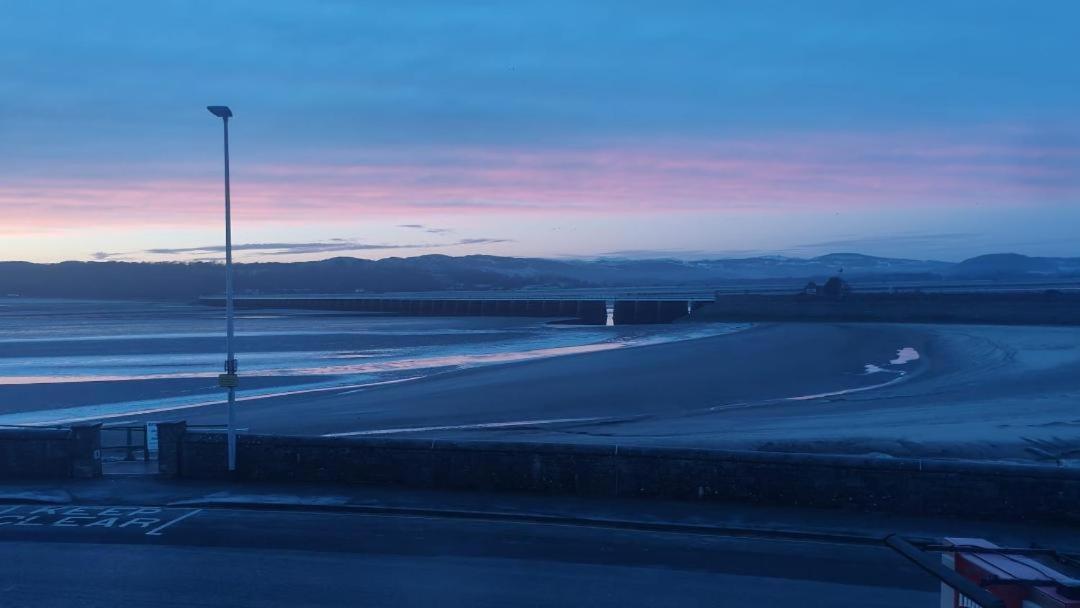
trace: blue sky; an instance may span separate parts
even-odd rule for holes
[[[814,254],[843,249],[875,254],[954,259],[1003,249],[1043,255],[1080,255],[1070,229],[1080,218],[1080,39],[1080,4],[1072,2],[729,2],[358,3],[346,2],[44,2],[11,3],[0,26],[0,211],[0,259],[189,259],[214,256],[220,239],[220,132],[204,105],[227,102],[237,113],[232,125],[237,236],[245,260],[449,253],[553,256]]]

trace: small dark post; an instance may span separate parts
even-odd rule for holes
[[[132,427],[128,426],[126,429],[126,446],[125,461],[135,461],[133,439]]]
[[[176,422],[164,422],[158,423],[158,471],[160,477],[171,478],[181,477],[182,440],[186,432],[186,421],[178,421]]]
[[[97,478],[102,477],[101,446],[101,424],[73,425],[71,432],[72,477],[80,479]]]
[[[149,437],[149,432],[147,427],[144,423],[142,430],[143,444],[143,462],[149,462],[150,458]]]

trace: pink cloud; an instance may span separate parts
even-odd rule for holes
[[[525,214],[555,211],[563,213],[860,206],[1023,204],[1070,201],[1080,195],[1080,178],[1073,168],[1080,159],[1080,148],[1011,144],[1009,139],[953,141],[927,134],[875,136],[834,134],[813,137],[684,144],[676,142],[630,143],[585,149],[477,149],[387,150],[384,162],[306,165],[274,164],[249,165],[236,158],[234,172],[234,199],[238,221],[331,221],[362,217],[440,212]],[[219,221],[221,192],[220,180],[189,175],[126,180],[114,176],[7,179],[0,186],[0,207],[10,231],[89,225],[199,225]]]

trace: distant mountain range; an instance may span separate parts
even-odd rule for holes
[[[949,262],[888,258],[849,253],[835,253],[812,258],[774,256],[688,261],[669,259],[634,260],[609,258],[590,260],[562,260],[474,255],[458,257],[438,255],[370,260],[343,257],[311,262],[237,264],[236,282],[239,293],[329,293],[550,288],[567,287],[672,285],[701,286],[784,279],[819,280],[838,273],[856,283],[860,280],[892,281],[909,280],[923,281],[973,279],[1080,278],[1080,258],[1045,258],[1011,254],[984,255],[955,263]],[[111,298],[189,298],[222,292],[223,266],[212,263],[68,262],[49,264],[0,261],[0,296]]]

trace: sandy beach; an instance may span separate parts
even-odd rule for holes
[[[939,457],[1054,460],[1074,458],[1080,435],[1080,416],[1075,405],[1080,386],[1079,331],[1073,328],[831,324],[768,324],[724,336],[462,370],[375,387],[307,392],[244,401],[239,408],[242,426],[252,432],[370,436],[431,436],[523,441],[598,442]],[[218,404],[163,411],[138,419],[182,419],[201,424],[221,423],[225,409]]]
[[[1080,450],[1080,328],[1060,327],[829,323],[767,323],[740,327],[704,323],[644,328],[558,328],[540,322],[446,319],[382,319],[300,314],[260,315],[244,320],[241,359],[245,364],[238,410],[239,425],[250,432],[355,436],[395,436],[663,445],[785,451],[1077,462]],[[95,324],[75,324],[88,314],[83,303],[68,317],[48,310],[49,325],[32,330],[30,314],[8,318],[8,338],[0,343],[0,424],[61,424],[185,419],[194,424],[224,423],[223,393],[214,387],[219,314],[205,309],[169,306],[130,322],[132,305],[94,304]],[[35,373],[53,374],[40,382]]]
[[[1080,441],[1080,413],[1076,405],[1080,390],[1080,330],[1072,328],[847,324],[766,324],[726,336],[517,363],[440,374],[412,382],[254,400],[240,405],[241,425],[253,432],[366,436],[395,436],[639,444],[910,456],[1057,461],[1076,459]],[[147,416],[156,419],[184,419],[200,425],[222,422],[224,410],[216,405]]]

